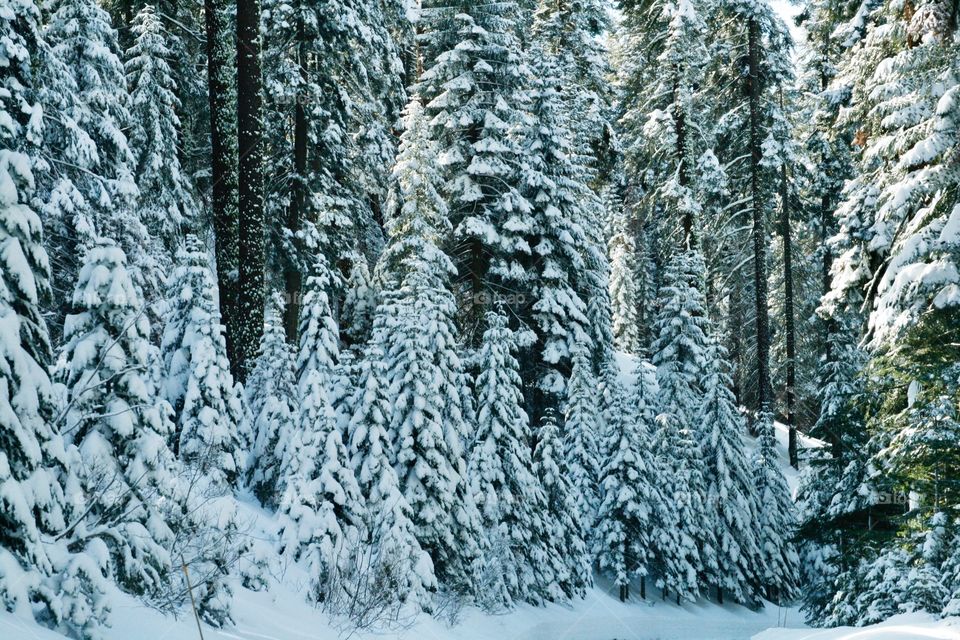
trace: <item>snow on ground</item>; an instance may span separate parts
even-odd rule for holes
[[[754,636],[752,640],[901,640],[960,639],[960,618],[938,619],[927,614],[904,614],[892,618],[882,623],[861,628],[849,627],[841,627],[830,629],[803,630],[783,629],[770,629]]]
[[[474,609],[464,611],[459,622],[453,627],[423,615],[407,628],[374,634],[358,633],[350,636],[351,640],[395,639],[400,640],[744,640],[786,618],[788,623],[798,623],[800,619],[796,610],[783,611],[772,605],[757,613],[735,605],[721,607],[706,603],[679,607],[672,603],[659,601],[622,603],[599,586],[589,591],[586,599],[569,606],[553,605],[542,607],[522,606],[504,615],[486,615]],[[235,609],[236,627],[217,631],[204,626],[204,640],[342,640],[349,635],[334,627],[324,615],[310,608],[298,594],[281,589],[270,593],[256,593],[237,588]],[[182,616],[176,620],[145,607],[133,598],[120,595],[113,613],[113,628],[107,632],[107,640],[195,640],[199,638],[194,618]],[[61,636],[0,612],[0,638],[7,640],[63,640]]]

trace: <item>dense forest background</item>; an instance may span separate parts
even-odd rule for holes
[[[488,3],[454,0],[156,0],[0,0],[0,599],[6,608],[74,637],[100,637],[117,587],[168,613],[188,606],[191,587],[204,622],[229,626],[234,589],[270,590],[280,563],[295,563],[307,573],[302,595],[323,610],[371,628],[406,609],[438,614],[469,602],[489,611],[579,598],[599,573],[613,578],[621,598],[726,599],[752,607],[800,601],[811,624],[869,624],[903,611],[960,614],[960,425],[956,422],[960,363],[960,50],[957,0],[807,0],[791,28],[762,0],[505,0]],[[774,455],[774,421],[790,429],[790,462],[803,473],[798,495],[791,496]],[[252,536],[236,508],[254,502],[273,518],[269,532]],[[798,431],[824,443],[802,449]]]

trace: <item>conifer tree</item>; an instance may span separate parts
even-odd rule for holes
[[[514,355],[516,348],[514,334],[506,327],[506,319],[501,312],[488,317],[483,341],[477,359],[479,373],[474,383],[477,415],[477,427],[468,469],[474,500],[481,515],[481,524],[488,535],[496,535],[505,541],[505,554],[498,558],[502,574],[497,582],[503,584],[508,606],[512,599],[538,603],[548,592],[548,585],[544,583],[542,570],[552,549],[547,545],[543,515],[546,501],[538,481],[532,472],[531,437],[527,416],[522,407],[522,392],[519,365]]]
[[[69,477],[86,502],[69,532],[69,539],[104,560],[108,554],[110,575],[125,589],[141,595],[159,589],[171,564],[168,548],[175,537],[163,508],[179,504],[176,461],[166,442],[173,436],[173,425],[163,410],[148,375],[152,350],[148,338],[151,328],[122,250],[110,240],[101,240],[86,252],[72,301],[73,313],[66,318],[64,346],[56,373],[57,380],[65,385],[67,406],[64,432],[76,451],[68,465]]]
[[[188,236],[184,247],[177,255],[177,266],[169,279],[166,316],[161,348],[164,368],[163,393],[175,412],[174,452],[189,465],[195,465],[218,486],[225,488],[235,484],[242,469],[238,433],[244,416],[238,387],[234,384],[226,354],[226,345],[218,309],[213,296],[215,284],[206,249],[196,236]]]
[[[659,538],[654,531],[663,525],[664,505],[658,488],[659,474],[652,455],[651,438],[655,428],[655,382],[646,362],[640,361],[637,370],[637,382],[628,394],[622,387],[607,390],[613,397],[602,448],[603,462],[600,473],[601,499],[594,535],[595,555],[601,568],[611,572],[620,591],[620,600],[625,601],[629,596],[629,584],[634,577],[641,580],[641,598],[645,598],[645,578],[652,573],[655,541]]]
[[[287,441],[295,426],[296,410],[294,404],[297,393],[294,372],[295,355],[291,346],[286,340],[283,322],[283,301],[276,293],[267,309],[264,331],[258,359],[245,387],[253,421],[253,447],[248,461],[249,481],[257,498],[266,506],[276,506],[283,442]]]
[[[41,309],[50,296],[50,266],[44,249],[41,219],[29,204],[35,188],[31,164],[41,135],[33,62],[37,55],[40,11],[32,1],[8,5],[0,18],[0,120],[6,124],[0,130],[0,326],[0,463],[0,602],[5,610],[34,617],[65,633],[93,635],[104,622],[108,611],[101,563],[81,550],[68,550],[66,540],[60,539],[75,511],[64,494],[65,468],[69,460],[55,421],[57,406],[48,371],[52,359],[50,339]]]
[[[546,501],[543,517],[547,527],[547,538],[553,550],[547,561],[552,571],[553,578],[549,583],[549,598],[555,601],[583,596],[587,587],[592,586],[592,566],[585,541],[587,533],[579,514],[579,508],[574,494],[575,489],[568,479],[569,475],[559,427],[552,409],[547,409],[537,430],[536,445],[533,452],[533,470],[542,487]]]
[[[563,84],[556,57],[537,41],[529,56],[534,77],[529,93],[531,114],[522,138],[525,157],[522,169],[523,193],[531,205],[530,226],[526,234],[533,253],[532,282],[519,290],[529,294],[529,323],[537,338],[530,358],[524,356],[526,377],[535,380],[535,396],[527,402],[535,411],[534,419],[547,405],[558,409],[563,395],[565,379],[576,346],[590,332],[585,299],[589,292],[587,266],[584,254],[588,238],[584,229],[596,197],[586,184],[588,171],[576,161],[560,89]]]
[[[402,493],[412,509],[415,534],[421,546],[431,554],[438,581],[461,591],[473,588],[469,569],[479,554],[479,517],[466,481],[466,444],[471,436],[467,426],[472,414],[469,384],[459,353],[455,325],[455,300],[447,285],[455,271],[451,259],[442,251],[445,205],[436,190],[437,162],[417,97],[408,106],[395,176],[400,190],[400,214],[390,225],[390,239],[383,259],[395,261],[384,266],[387,286],[376,315],[374,333],[382,338],[391,386],[390,433],[394,434],[397,469]]]
[[[578,508],[578,516],[585,523],[594,521],[599,501],[600,462],[600,451],[598,441],[602,420],[601,410],[597,403],[596,382],[592,370],[592,364],[587,350],[581,347],[573,356],[573,367],[568,384],[563,427],[564,455],[572,489]]]
[[[334,365],[339,349],[338,329],[332,317],[326,289],[330,280],[323,254],[318,253],[313,271],[306,283],[307,291],[302,304],[299,333],[301,337],[297,361],[297,426],[282,443],[283,456],[280,471],[279,504],[282,552],[305,564],[311,577],[307,598],[318,603],[334,596],[328,590],[342,584],[341,577],[362,533],[362,499],[331,401],[335,385]]]
[[[384,351],[379,343],[382,335],[375,335],[359,363],[360,374],[353,401],[354,411],[350,419],[348,448],[350,459],[364,507],[363,516],[366,538],[364,542],[376,549],[381,562],[379,566],[385,584],[393,586],[394,592],[381,593],[383,597],[395,597],[400,601],[430,609],[430,593],[437,588],[432,561],[419,543],[414,526],[410,504],[401,492],[399,479],[394,468],[396,457],[393,443],[388,431],[391,412],[389,378]]]
[[[46,46],[38,63],[42,69],[40,97],[44,115],[44,147],[50,151],[49,171],[44,172],[38,196],[44,203],[42,210],[54,273],[53,287],[57,301],[69,300],[72,283],[78,270],[78,258],[102,236],[115,239],[135,268],[133,275],[151,305],[162,298],[162,276],[154,262],[158,250],[140,218],[137,202],[139,191],[134,179],[134,160],[126,135],[131,123],[126,80],[114,29],[109,16],[94,0],[56,0],[47,7],[48,15],[43,34]],[[65,308],[59,308],[54,315],[54,330],[58,335]]]
[[[429,33],[425,54],[427,65],[418,85],[438,148],[438,155],[444,181],[442,191],[448,205],[454,243],[450,254],[455,257],[454,289],[470,311],[460,324],[468,329],[463,340],[472,347],[478,345],[482,336],[486,300],[515,289],[525,290],[530,284],[529,262],[532,249],[526,237],[531,233],[530,205],[520,191],[520,163],[523,154],[511,132],[524,118],[523,71],[515,27],[518,6],[511,0],[486,6],[459,0],[452,6],[429,6],[423,16],[424,27]]]
[[[732,392],[726,353],[717,336],[712,334],[708,339],[701,385],[704,395],[698,421],[704,426],[706,436],[704,452],[707,508],[713,519],[708,526],[713,530],[716,540],[717,574],[708,578],[716,588],[718,601],[722,603],[725,592],[738,602],[752,603],[759,551],[753,527],[757,517],[755,511],[758,507],[754,490],[753,480],[741,435],[745,430],[744,422],[738,412]]]
[[[134,44],[126,51],[124,68],[130,93],[130,108],[133,125],[130,142],[134,157],[133,176],[141,194],[139,203],[142,220],[151,236],[160,239],[164,252],[157,257],[164,269],[168,268],[181,241],[181,228],[195,226],[197,207],[190,183],[181,166],[179,150],[182,126],[178,114],[181,105],[176,93],[177,89],[170,64],[174,54],[169,45],[170,37],[152,5],[145,5],[137,15],[131,28],[136,38]]]
[[[680,599],[696,597],[704,577],[716,571],[715,541],[710,527],[706,502],[705,469],[702,453],[696,444],[706,435],[698,417],[701,396],[700,379],[704,366],[707,321],[703,303],[703,262],[698,252],[683,252],[676,255],[667,267],[659,302],[659,312],[653,330],[658,337],[652,346],[653,358],[660,390],[660,426],[654,437],[655,446],[662,452],[663,464],[673,471],[664,475],[663,494],[673,497],[674,544],[667,547],[669,555],[661,561],[664,567],[661,582]]]
[[[755,508],[756,520],[754,526],[759,552],[759,569],[756,573],[757,587],[762,589],[768,599],[788,600],[796,595],[799,559],[793,541],[796,524],[795,509],[785,480],[779,467],[772,416],[762,414],[758,418],[758,446],[752,460],[756,504]]]

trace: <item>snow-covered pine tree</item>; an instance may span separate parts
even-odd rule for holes
[[[44,116],[45,169],[39,182],[39,194],[54,276],[52,283],[56,301],[63,306],[54,310],[52,328],[58,335],[82,255],[102,236],[115,239],[135,269],[132,274],[150,305],[162,298],[162,275],[155,266],[157,247],[141,221],[137,205],[138,189],[133,177],[133,157],[126,135],[131,123],[126,80],[114,30],[108,14],[93,0],[54,0],[48,4],[43,37],[46,44],[38,61],[41,71],[40,99]]]
[[[725,594],[731,596],[735,601],[747,604],[755,602],[754,586],[758,572],[759,550],[753,526],[757,518],[755,510],[758,506],[752,475],[742,436],[746,429],[744,421],[738,411],[731,388],[732,382],[729,376],[729,362],[719,336],[708,336],[700,385],[704,393],[698,420],[705,430],[704,454],[707,508],[712,520],[707,526],[713,530],[716,541],[717,573],[706,577],[716,589],[718,603],[722,603]]]
[[[405,110],[399,148],[392,175],[395,186],[388,209],[393,215],[387,222],[388,241],[376,265],[377,278],[383,290],[397,289],[406,270],[405,263],[410,257],[430,251],[432,247],[445,247],[452,228],[448,217],[449,211],[446,200],[441,193],[443,181],[438,161],[439,148],[430,131],[428,118],[418,93],[414,94]]]
[[[276,507],[283,442],[288,440],[296,422],[295,399],[297,395],[294,374],[295,355],[292,346],[287,342],[283,322],[283,301],[280,293],[275,293],[266,311],[264,329],[259,356],[244,388],[253,420],[253,446],[248,461],[248,476],[250,486],[261,503],[269,507]]]
[[[431,3],[423,10],[422,23],[428,34],[427,66],[418,86],[436,142],[444,182],[442,192],[447,202],[454,236],[450,254],[455,257],[454,288],[465,316],[460,324],[465,328],[464,343],[477,347],[482,337],[484,317],[494,298],[526,290],[532,281],[528,263],[532,260],[530,206],[520,191],[520,165],[524,154],[510,131],[524,120],[524,72],[515,27],[518,9],[514,0],[482,5],[468,0],[456,0],[452,3]],[[505,298],[519,312],[523,307],[522,296]]]
[[[0,607],[24,616],[30,616],[62,632],[84,636],[96,634],[108,614],[102,565],[94,556],[68,550],[66,540],[59,540],[78,505],[67,504],[64,494],[64,469],[68,459],[54,419],[57,408],[48,371],[52,359],[50,341],[41,305],[48,303],[50,269],[43,243],[41,219],[28,204],[34,192],[31,157],[40,138],[40,122],[32,63],[37,53],[40,12],[33,1],[23,1],[8,5],[0,17],[0,121],[6,123],[0,129],[0,322],[2,326],[0,355]]]
[[[571,485],[559,426],[554,411],[548,408],[544,413],[536,434],[536,444],[533,451],[533,471],[543,490],[546,501],[543,515],[552,552],[547,559],[553,578],[550,584],[550,599],[554,601],[582,597],[593,581],[591,560],[586,543],[587,532],[579,515],[579,509],[574,493],[576,489]]]
[[[130,109],[133,125],[128,141],[134,156],[133,169],[134,178],[140,192],[140,216],[152,238],[160,239],[165,252],[156,257],[162,260],[159,266],[166,273],[181,242],[181,228],[195,228],[198,212],[191,184],[180,163],[181,123],[178,116],[180,104],[170,63],[173,56],[165,26],[152,5],[145,5],[136,16],[131,27],[136,41],[126,52],[124,65],[130,94]]]
[[[641,331],[639,316],[642,294],[638,289],[642,282],[637,263],[638,254],[633,230],[629,228],[629,221],[626,207],[621,207],[614,213],[612,221],[614,231],[608,242],[608,252],[610,263],[610,273],[609,286],[612,316],[612,331],[616,348],[620,351],[631,354],[639,354],[641,347]]]
[[[174,452],[188,465],[194,465],[218,487],[224,489],[234,486],[243,468],[239,443],[239,426],[244,418],[239,388],[233,380],[227,359],[226,346],[218,308],[214,298],[215,283],[206,246],[195,236],[187,236],[184,248],[177,255],[177,265],[169,279],[165,321],[161,347],[164,371],[163,393],[175,412]]]
[[[697,444],[705,438],[705,426],[699,420],[702,391],[700,384],[704,364],[707,324],[703,300],[704,270],[702,257],[695,250],[677,253],[667,267],[658,303],[659,310],[654,327],[654,334],[658,336],[652,345],[653,363],[657,368],[657,378],[660,390],[660,406],[659,427],[654,437],[654,445],[661,455],[662,467],[673,471],[664,474],[662,489],[663,495],[672,497],[672,522],[675,526],[674,544],[664,547],[670,555],[660,560],[663,568],[658,584],[677,595],[677,599],[696,599],[706,575],[713,575],[717,567],[715,540],[706,503],[705,469],[703,455]]]
[[[179,507],[179,470],[168,444],[174,429],[147,376],[153,351],[149,343],[150,325],[123,251],[111,240],[100,240],[85,253],[72,301],[72,311],[64,323],[66,341],[58,361],[55,378],[64,385],[67,405],[62,433],[74,447],[66,470],[76,502],[73,525],[64,535],[75,546],[85,548],[104,565],[100,569],[114,578],[123,589],[143,595],[160,589],[172,564],[168,549],[175,536],[167,520]]]
[[[533,76],[529,92],[530,115],[521,134],[524,156],[521,172],[522,192],[531,206],[527,236],[534,258],[529,268],[533,280],[517,291],[530,298],[522,311],[523,322],[535,330],[536,340],[522,356],[524,378],[532,381],[527,406],[532,408],[534,421],[546,407],[560,408],[573,352],[589,333],[586,303],[588,273],[584,256],[588,239],[584,229],[597,198],[587,186],[587,170],[575,161],[561,90],[563,83],[556,57],[537,42],[528,55]]]
[[[356,0],[326,0],[310,3],[297,0],[265,0],[264,5],[264,50],[266,119],[265,142],[269,149],[269,174],[279,177],[269,184],[268,213],[272,222],[269,235],[288,296],[298,295],[302,281],[312,266],[313,250],[302,236],[313,224],[319,227],[329,265],[340,265],[356,251],[371,257],[382,247],[383,237],[379,221],[387,180],[383,179],[395,155],[395,141],[391,133],[405,100],[401,59],[392,32],[398,9],[395,2],[364,2]],[[288,338],[294,338],[300,303],[295,299],[287,308]]]
[[[345,293],[340,314],[341,336],[347,345],[361,345],[366,343],[370,336],[376,304],[376,291],[374,287],[366,258],[361,253],[357,253],[351,257],[351,266],[345,284]]]
[[[957,152],[957,129],[960,124],[960,81],[957,77],[957,31],[945,4],[930,1],[919,3],[908,12],[895,2],[875,3],[861,19],[867,22],[866,36],[846,56],[838,81],[850,87],[852,103],[842,122],[858,128],[855,142],[860,151],[858,175],[846,187],[836,214],[841,226],[837,235],[832,290],[826,302],[843,302],[850,292],[865,292],[871,348],[887,346],[919,319],[925,310],[949,308],[957,304],[955,270],[956,228],[948,222],[960,214],[957,203],[958,178],[949,164]]]
[[[768,600],[787,601],[796,596],[798,588],[799,560],[793,541],[796,528],[796,511],[780,467],[776,446],[773,419],[768,413],[757,416],[758,444],[752,460],[755,503],[754,508],[755,518],[753,526],[759,551],[759,561],[754,576],[756,587]]]
[[[359,362],[360,374],[353,401],[354,411],[350,419],[348,444],[350,460],[364,506],[363,517],[366,544],[370,546],[377,560],[373,564],[374,582],[379,585],[379,596],[430,609],[430,595],[437,587],[432,561],[419,543],[413,523],[411,508],[401,490],[399,479],[394,467],[396,457],[393,443],[388,430],[392,411],[386,356],[380,344],[382,336],[377,332]],[[386,591],[382,585],[390,585]]]
[[[593,534],[594,554],[601,569],[612,572],[622,602],[629,598],[629,584],[638,577],[641,582],[640,598],[646,598],[646,577],[652,574],[665,511],[663,499],[659,492],[659,470],[656,465],[651,439],[656,427],[656,384],[652,368],[642,359],[636,369],[636,382],[629,391],[619,386],[605,390],[612,398],[601,449],[603,461],[600,472],[601,499]]]
[[[554,549],[550,548],[545,523],[546,500],[537,478],[532,474],[531,435],[527,415],[523,409],[522,382],[516,357],[516,339],[501,310],[488,315],[482,345],[476,357],[478,373],[474,383],[476,403],[476,429],[468,470],[472,493],[481,517],[481,524],[489,536],[502,540],[504,549],[494,549],[499,557],[493,567],[500,574],[494,582],[504,593],[485,593],[486,598],[502,600],[501,604],[508,607],[512,601],[540,602],[550,595],[552,576],[542,570],[549,566],[547,559]]]
[[[617,149],[616,136],[612,122],[611,93],[608,81],[609,67],[603,42],[603,34],[609,30],[610,19],[602,1],[592,0],[570,3],[554,0],[539,0],[534,12],[532,28],[534,38],[548,55],[556,56],[559,70],[557,89],[562,92],[565,112],[572,115],[569,122],[576,145],[575,153],[583,158],[583,167],[589,170],[588,181],[596,185],[604,183],[613,169]]]
[[[395,173],[400,195],[399,214],[390,224],[390,237],[383,259],[389,262],[378,267],[386,285],[374,322],[374,331],[383,347],[388,367],[391,412],[389,432],[393,434],[401,490],[411,507],[415,533],[421,546],[430,553],[440,584],[464,592],[472,589],[471,565],[479,555],[479,517],[466,483],[466,444],[473,435],[467,431],[472,412],[469,383],[461,362],[455,324],[455,300],[447,285],[455,271],[451,260],[442,250],[447,224],[444,202],[436,189],[437,159],[419,100],[415,97],[408,106],[403,139]]]
[[[330,275],[323,253],[318,253],[310,276],[307,280],[299,327],[300,343],[296,361],[298,414],[296,427],[281,444],[283,455],[280,470],[279,501],[281,552],[304,563],[311,579],[307,595],[310,601],[320,603],[339,595],[333,591],[345,588],[344,573],[361,535],[363,503],[331,401],[335,385],[334,366],[339,349],[339,332],[331,312],[327,291]]]
[[[597,387],[589,352],[582,345],[573,355],[573,367],[567,387],[563,428],[564,460],[581,521],[589,524],[595,521],[599,500],[599,490],[601,457],[598,441],[602,427],[602,415],[596,391]]]

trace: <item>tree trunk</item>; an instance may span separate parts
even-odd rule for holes
[[[789,186],[787,169],[785,159],[780,172],[780,195],[781,203],[780,230],[782,238],[783,251],[784,303],[786,341],[786,421],[788,428],[788,450],[790,465],[799,470],[797,432],[795,414],[796,386],[796,352],[792,258],[792,244],[789,199]]]
[[[759,74],[761,41],[759,24],[754,18],[748,21],[749,93],[752,221],[752,234],[754,257],[754,279],[756,324],[757,406],[761,413],[768,413],[772,407],[769,363],[769,351],[770,347],[766,261],[766,238],[762,191],[761,162],[762,158],[761,91]]]
[[[237,5],[237,111],[239,159],[238,163],[239,183],[238,197],[239,209],[239,272],[237,309],[240,319],[236,341],[236,374],[239,381],[244,381],[250,365],[257,352],[263,327],[265,292],[264,271],[264,190],[262,136],[262,84],[260,62],[261,49],[260,34],[260,0],[238,0]]]
[[[646,599],[646,589],[645,576],[641,576],[640,581],[640,598],[644,600]]]
[[[629,597],[629,584],[621,584],[619,587],[619,598],[621,602],[626,602]]]
[[[237,356],[235,351],[238,319],[236,312],[237,284],[239,257],[238,250],[236,148],[235,116],[232,92],[231,39],[222,0],[205,0],[206,48],[208,71],[208,95],[210,115],[211,157],[211,211],[215,236],[215,247],[221,320],[225,327],[227,351],[232,371],[236,373]]]
[[[307,140],[308,136],[307,119],[305,105],[307,97],[303,91],[307,82],[307,60],[305,26],[303,19],[303,8],[301,3],[297,15],[297,56],[301,86],[297,93],[294,117],[294,161],[293,192],[288,212],[287,226],[292,235],[294,246],[299,249],[300,245],[298,234],[302,228],[306,213]],[[299,250],[286,257],[284,275],[286,302],[284,319],[285,331],[288,342],[296,345],[300,310],[300,300],[302,285],[302,277],[300,260],[301,256]]]
[[[717,596],[717,602],[722,605],[724,603],[723,594],[723,588],[718,585],[716,590]]]
[[[681,73],[681,69],[677,68],[673,87],[674,113],[676,144],[676,153],[678,184],[685,188],[689,181],[686,153],[686,126],[685,115],[682,106],[678,104],[679,88],[679,80]],[[694,240],[693,231],[694,227],[693,212],[688,208],[683,213],[682,223],[684,248],[690,251],[694,246]]]

